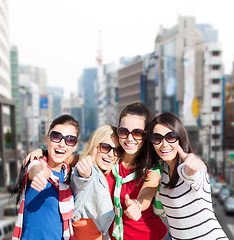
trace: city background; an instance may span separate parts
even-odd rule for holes
[[[99,44],[96,57],[96,66],[88,66],[83,69],[81,75],[77,77],[76,85],[72,86],[74,90],[69,96],[65,96],[63,87],[53,86],[48,86],[47,71],[44,67],[32,65],[25,65],[20,62],[21,49],[16,45],[11,44],[9,34],[10,25],[8,17],[10,11],[7,0],[0,0],[0,139],[0,188],[4,190],[10,185],[15,183],[19,167],[27,153],[37,148],[45,148],[44,141],[48,126],[54,118],[62,114],[72,114],[80,123],[80,134],[77,152],[82,152],[85,143],[97,127],[105,123],[117,125],[119,113],[124,106],[136,101],[140,101],[148,107],[154,115],[167,111],[177,114],[182,120],[188,132],[193,151],[207,163],[210,173],[225,181],[233,189],[234,187],[234,64],[228,68],[232,69],[229,74],[224,73],[223,51],[222,42],[218,41],[218,30],[211,23],[197,24],[195,16],[179,16],[176,22],[169,28],[161,27],[152,40],[152,49],[150,53],[141,54],[137,52],[131,57],[122,56],[105,64],[102,57],[102,31],[99,32]],[[68,79],[64,79],[64,86],[71,84]]]

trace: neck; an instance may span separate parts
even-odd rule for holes
[[[175,167],[175,162],[173,161],[167,161],[167,163],[169,167],[168,172],[169,170],[169,176],[171,177]]]
[[[57,172],[61,172],[61,168],[63,163],[59,163],[59,164],[49,161],[49,158],[48,160],[48,164],[53,171]]]
[[[121,160],[122,164],[123,164],[124,168],[129,169],[135,168],[136,166],[135,160],[136,156],[136,154],[130,154],[132,155],[125,153]]]

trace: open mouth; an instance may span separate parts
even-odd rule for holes
[[[106,159],[102,158],[102,159],[105,163],[109,164],[113,161]]]
[[[55,153],[58,155],[64,155],[66,153],[65,150],[57,149],[55,149]]]

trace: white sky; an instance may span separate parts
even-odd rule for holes
[[[67,97],[71,91],[77,91],[77,81],[81,74],[83,69],[96,66],[96,61],[99,45],[99,30],[102,30],[102,48],[103,62],[108,63],[122,56],[133,56],[152,52],[154,48],[154,41],[160,26],[171,28],[177,24],[178,16],[196,16],[196,24],[211,24],[218,32],[219,40],[223,46],[223,57],[225,73],[230,73],[234,54],[233,44],[234,42],[234,31],[232,26],[234,22],[233,5],[233,0],[144,0],[33,0],[9,0],[9,15],[10,43],[18,47],[20,64],[46,68],[48,86],[63,86]]]

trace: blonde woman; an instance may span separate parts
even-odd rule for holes
[[[123,154],[123,150],[118,141],[118,137],[116,134],[116,127],[109,125],[103,125],[96,130],[93,134],[85,148],[84,151],[76,165],[72,174],[71,181],[71,186],[75,200],[74,214],[72,219],[75,239],[98,240],[103,239],[103,236],[108,239],[108,230],[114,218],[113,206],[107,181],[106,182],[105,174],[110,172],[113,165]]]

